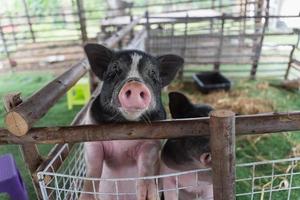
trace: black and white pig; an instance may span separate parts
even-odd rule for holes
[[[184,171],[207,168],[211,166],[211,156],[209,142],[209,137],[202,137],[189,137],[178,139],[168,139],[164,146],[161,153],[161,166],[160,173],[165,174],[176,173]],[[176,177],[167,177],[162,180],[164,190],[169,190],[164,192],[164,196],[165,200],[213,200],[213,195],[212,178],[210,172],[207,171],[198,173],[198,181],[196,181],[196,173],[181,175],[178,178],[178,187],[195,186],[189,188],[181,189],[178,194],[176,190],[171,190],[176,188]],[[207,117],[213,109],[211,106],[203,104],[192,104],[186,96],[178,92],[171,92],[169,95],[169,107],[173,119],[188,118]]]
[[[155,57],[141,51],[135,50],[113,51],[103,46],[96,44],[87,44],[84,48],[92,70],[103,83],[101,93],[95,99],[91,106],[83,124],[95,124],[108,122],[147,121],[161,120],[166,118],[166,114],[161,101],[161,89],[170,83],[175,76],[179,68],[183,65],[184,61],[181,57],[174,55],[167,55]],[[84,145],[84,151],[87,173],[87,177],[115,178],[127,178],[149,176],[159,173],[159,153],[161,146],[159,140],[123,140],[121,141],[87,142]],[[137,185],[134,181],[119,181],[116,186],[114,182],[102,181],[96,187],[97,192],[104,193],[119,194],[124,193],[117,198],[115,195],[99,195],[96,198],[103,200],[113,200],[117,199],[122,200],[152,200],[157,199],[156,188],[154,181],[144,181],[138,181]],[[93,191],[93,183],[85,180],[83,190],[89,192]],[[80,200],[94,199],[94,195],[90,194],[81,194]]]

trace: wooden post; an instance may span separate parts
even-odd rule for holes
[[[27,20],[31,35],[33,43],[34,42],[36,41],[36,40],[32,26],[31,19],[30,17],[28,8],[26,0],[22,0],[25,11],[26,16]]]
[[[83,43],[87,41],[88,39],[86,28],[86,21],[85,14],[84,5],[82,0],[76,0],[78,14],[80,25],[81,35],[82,41]]]
[[[219,110],[211,113],[210,118],[211,145],[212,159],[213,188],[214,200],[235,200],[235,115],[233,112],[224,110]]]
[[[41,156],[39,154],[38,149],[36,144],[23,144],[21,145],[20,146],[20,150],[22,154],[24,161],[25,159],[26,166],[30,172],[31,173],[33,185],[36,193],[39,199],[41,195],[39,188],[38,181],[33,175],[40,164],[43,161]],[[3,99],[6,111],[8,112],[12,109],[18,105],[22,103],[22,99],[20,97],[20,93],[11,93],[13,94],[9,94],[5,95]]]

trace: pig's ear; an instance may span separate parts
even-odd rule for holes
[[[176,75],[177,71],[182,67],[183,67],[184,59],[179,56],[170,54],[166,55],[165,55],[157,57],[157,59],[159,63],[160,79],[161,79],[162,87],[166,86],[167,85],[173,80]]]
[[[191,102],[189,100],[184,94],[177,92],[170,92],[169,95],[169,107],[172,118],[185,118],[185,117],[190,109],[191,108],[193,108],[193,106]]]
[[[104,72],[106,71],[109,64],[113,56],[113,51],[103,46],[102,45],[89,43],[84,46],[84,49],[90,64],[92,70],[102,81]]]
[[[210,167],[212,162],[212,160],[211,153],[207,152],[208,153],[202,153],[200,157],[200,160],[201,164],[207,167]]]

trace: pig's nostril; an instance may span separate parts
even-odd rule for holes
[[[129,98],[131,94],[131,90],[127,90],[125,94],[127,98]]]
[[[141,91],[140,96],[143,100],[145,96],[145,94],[146,93],[142,92]]]

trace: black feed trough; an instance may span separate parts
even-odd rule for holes
[[[231,81],[221,74],[222,73],[216,72],[204,72],[202,73],[195,74],[194,73],[193,78],[198,87],[201,92],[206,94],[213,91],[219,90],[223,90],[227,91],[230,90],[231,86]]]

